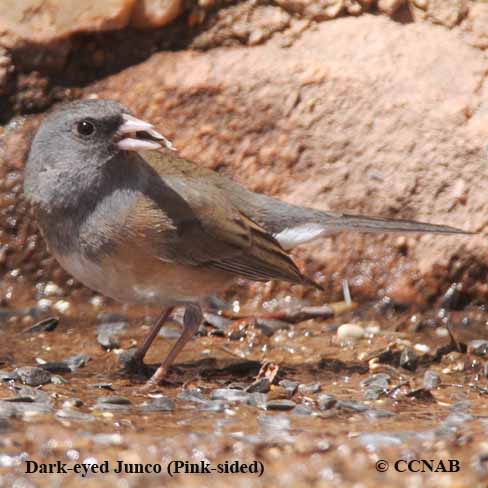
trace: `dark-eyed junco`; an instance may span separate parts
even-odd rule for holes
[[[298,245],[341,230],[372,232],[425,232],[461,234],[466,232],[455,228],[412,221],[365,217],[298,207],[267,196],[254,193],[224,177],[178,156],[172,149],[171,143],[150,124],[136,118],[119,103],[107,100],[87,100],[64,104],[47,116],[33,140],[25,171],[25,194],[34,206],[41,231],[51,251],[63,267],[86,286],[122,302],[157,304],[165,310],[136,354],[135,361],[141,364],[148,348],[174,307],[185,307],[183,333],[148,383],[151,387],[159,383],[178,354],[197,329],[202,319],[201,306],[207,296],[223,289],[238,276],[258,281],[279,280],[313,285],[312,281],[304,277],[286,251]]]

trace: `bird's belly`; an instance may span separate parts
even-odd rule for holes
[[[73,254],[56,256],[62,267],[86,286],[104,295],[126,303],[135,303],[158,304],[163,306],[181,303],[197,302],[212,294],[223,290],[231,283],[234,278],[231,274],[202,267],[186,266],[164,262],[157,259],[149,260],[136,259],[124,261],[118,260],[107,257],[98,262],[82,256]]]

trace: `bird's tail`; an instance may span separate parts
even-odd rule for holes
[[[288,250],[317,238],[343,231],[382,233],[427,233],[468,235],[476,233],[445,225],[433,224],[411,220],[361,216],[338,212],[332,212],[293,205],[269,196],[248,192],[248,198],[242,198],[242,191],[231,192],[231,196],[235,205],[274,236],[284,250]]]
[[[474,233],[446,225],[438,224],[434,224],[404,219],[394,219],[375,217],[366,217],[357,215],[341,214],[335,219],[329,220],[328,225],[337,226],[337,229],[346,229],[364,232],[414,232],[444,234],[461,234],[468,235]]]
[[[290,249],[296,246],[323,236],[341,231],[347,231],[381,233],[419,233],[454,234],[469,235],[474,233],[450,226],[444,225],[433,224],[411,220],[401,219],[394,219],[324,212],[318,212],[314,210],[309,221],[301,222],[296,225],[287,227],[275,234],[275,237],[284,249]]]

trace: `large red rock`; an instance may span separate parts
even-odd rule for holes
[[[0,5],[0,45],[16,48],[20,44],[25,43],[42,44],[46,45],[68,38],[73,35],[82,32],[99,32],[122,29],[130,24],[138,28],[162,27],[172,21],[182,10],[182,0],[85,0],[81,1],[63,0],[1,0]]]
[[[359,18],[344,18],[315,26],[288,47],[286,33],[274,36],[267,44],[253,48],[216,49],[205,53],[186,52],[157,54],[148,61],[90,87],[87,93],[119,99],[166,131],[183,155],[232,175],[255,190],[275,194],[291,202],[327,209],[345,209],[351,212],[416,219],[449,224],[485,234],[472,237],[417,236],[408,239],[347,236],[317,243],[299,255],[313,257],[311,268],[325,271],[326,279],[335,272],[351,276],[353,284],[385,289],[396,288],[395,277],[404,282],[403,274],[430,275],[435,269],[460,279],[455,269],[463,269],[473,260],[488,265],[486,238],[488,215],[487,179],[488,165],[484,148],[488,133],[485,81],[486,60],[482,52],[467,45],[456,32],[425,24],[400,25],[384,17],[363,16]],[[430,282],[425,295],[433,291]],[[485,284],[477,289],[486,292]]]
[[[128,22],[133,6],[134,0],[110,0],[85,2],[65,0],[2,0],[0,7],[0,29],[11,43],[20,40],[38,43],[49,43],[61,38],[65,38],[74,33],[79,32],[107,30],[123,28]]]

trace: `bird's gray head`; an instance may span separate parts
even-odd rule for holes
[[[50,113],[43,122],[33,140],[26,166],[24,182],[24,190],[28,199],[48,211],[73,205],[77,196],[82,194],[88,197],[95,192],[109,165],[116,166],[118,161],[126,155],[126,151],[157,149],[163,146],[172,149],[171,143],[155,130],[151,124],[135,118],[126,108],[117,102],[108,100],[84,100],[64,104]],[[113,171],[118,171],[114,166]]]

